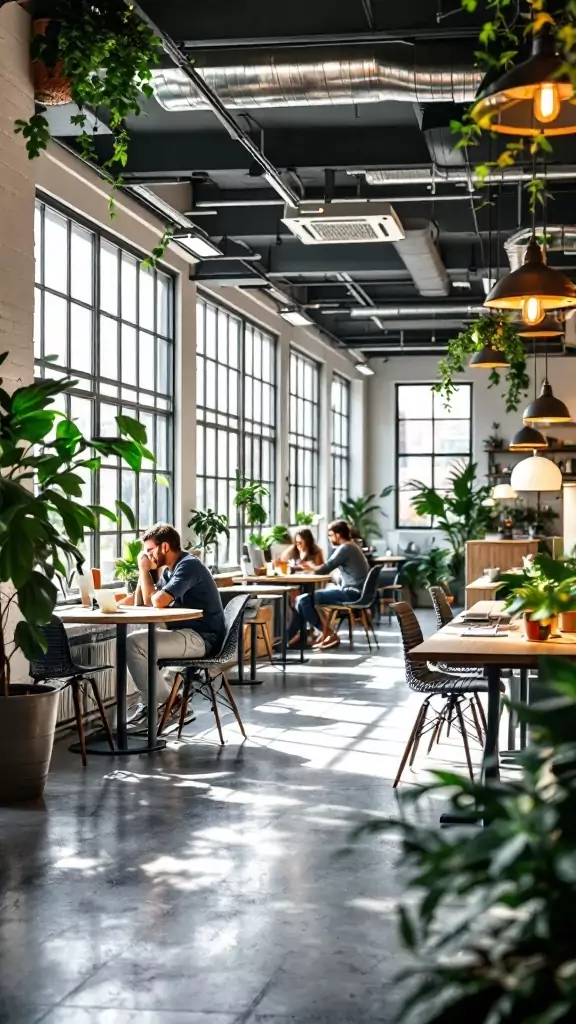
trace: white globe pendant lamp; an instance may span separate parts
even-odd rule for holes
[[[559,491],[562,487],[562,474],[557,464],[535,451],[532,456],[523,460],[516,465],[512,471],[510,484],[516,492]]]

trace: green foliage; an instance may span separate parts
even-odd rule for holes
[[[360,538],[367,542],[373,538],[378,538],[383,536],[378,523],[374,518],[375,515],[386,517],[386,513],[382,510],[378,500],[388,497],[394,490],[395,486],[391,485],[383,488],[379,494],[368,494],[355,499],[349,498],[341,501],[341,515],[355,530]]]
[[[253,547],[258,548],[263,551],[267,551],[270,545],[268,536],[261,534],[256,534],[254,533],[249,535],[249,542]]]
[[[87,474],[100,468],[101,456],[118,456],[138,473],[144,458],[153,458],[146,448],[146,432],[140,424],[126,417],[116,417],[119,437],[87,440],[73,421],[66,418],[54,407],[54,400],[78,384],[68,377],[60,380],[47,379],[16,391],[10,396],[0,385],[0,581],[13,591],[2,609],[0,620],[0,692],[7,696],[10,673],[10,661],[16,649],[21,649],[27,658],[34,658],[45,645],[36,627],[50,622],[57,596],[57,584],[85,560],[79,549],[86,530],[96,530],[100,513],[116,522],[116,515],[110,510],[84,504],[81,491]],[[14,600],[23,616],[11,641],[6,636],[10,606]],[[5,353],[0,356],[0,364],[7,358]]]
[[[236,478],[237,492],[233,502],[235,506],[244,510],[245,520],[248,526],[262,525],[266,523],[267,517],[267,512],[261,501],[262,498],[269,496],[269,491],[261,482],[243,482],[239,471],[237,471]]]
[[[415,559],[406,562],[402,571],[402,580],[412,590],[440,585],[447,583],[452,579],[451,566],[451,552],[446,549],[432,547]]]
[[[543,553],[536,556],[532,565],[526,568],[520,573],[504,573],[499,581],[498,598],[505,597],[507,610],[512,614],[531,612],[530,618],[535,621],[545,620],[562,613],[576,610],[576,562],[573,557],[556,559],[547,554]]]
[[[452,549],[450,569],[455,577],[459,576],[463,568],[466,541],[484,536],[490,520],[490,509],[481,503],[492,493],[489,485],[477,485],[477,463],[455,463],[448,476],[448,487],[445,493],[441,493],[420,481],[410,481],[408,488],[415,491],[412,501],[412,505],[419,516],[433,518],[435,528],[442,530],[449,540]]]
[[[274,544],[290,543],[290,533],[287,526],[280,524],[276,524],[266,536],[267,548]]]
[[[124,547],[124,555],[115,562],[115,578],[125,581],[127,583],[137,583],[139,576],[139,570],[138,557],[142,550],[142,545],[140,539],[136,538],[125,542]]]
[[[401,793],[402,819],[369,823],[362,832],[401,836],[400,863],[408,870],[410,898],[399,913],[399,935],[414,958],[413,965],[403,974],[414,982],[397,1019],[409,1024],[572,1024],[576,1018],[576,965],[574,931],[576,899],[576,671],[564,658],[541,660],[540,676],[552,696],[539,704],[510,704],[531,730],[531,746],[517,757],[522,771],[511,779],[476,783],[451,771],[436,771],[431,785]],[[484,827],[441,830],[435,825],[416,824],[407,809],[424,800],[427,809],[431,794],[437,803],[459,813],[477,806],[483,808]]]
[[[205,510],[193,509],[191,517],[187,524],[188,528],[192,529],[201,546],[205,553],[217,542],[219,536],[223,535],[229,538],[230,534],[230,530],[227,516],[216,512],[209,508]]]
[[[302,511],[297,511],[295,517],[296,526],[306,526],[310,527],[316,524],[321,517],[317,513],[310,511],[306,512]]]
[[[433,385],[433,390],[443,397],[446,407],[450,408],[452,396],[459,386],[454,381],[454,376],[467,370],[469,358],[476,352],[489,345],[505,354],[510,364],[505,373],[507,389],[503,394],[507,413],[516,411],[528,392],[530,380],[526,370],[526,358],[523,340],[517,333],[513,325],[501,319],[496,320],[486,315],[470,325],[449,341],[447,354],[439,363],[440,381]],[[489,387],[500,385],[501,373],[494,368],[488,375]],[[479,369],[478,373],[486,372]]]

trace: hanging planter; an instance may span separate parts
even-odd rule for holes
[[[507,413],[516,411],[527,394],[530,382],[526,369],[526,357],[523,342],[511,323],[485,316],[469,326],[448,342],[448,350],[446,356],[439,363],[440,380],[432,388],[444,398],[446,406],[450,407],[451,399],[458,386],[453,377],[465,372],[471,360],[475,367],[486,367],[489,371],[489,387],[500,385],[502,372],[504,372],[507,388],[503,395]],[[491,361],[475,358],[486,350],[491,350],[503,356],[502,364],[497,358]]]
[[[36,102],[44,106],[61,105],[72,103],[71,81],[69,77],[64,74],[64,65],[62,59],[56,59],[54,65],[50,67],[42,58],[33,61],[34,93]],[[41,45],[47,49],[50,45],[50,37],[52,33],[57,33],[58,27],[56,22],[47,18],[37,18],[32,23],[32,37],[33,41],[38,37],[42,37]]]

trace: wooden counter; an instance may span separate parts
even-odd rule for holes
[[[531,554],[538,554],[539,540],[526,538],[517,540],[476,540],[468,541],[466,545],[466,562],[465,581],[467,585],[483,577],[485,568],[498,568],[503,572],[513,568],[522,566],[522,557]],[[472,602],[483,599],[481,594],[472,594]]]

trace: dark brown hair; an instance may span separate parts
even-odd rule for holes
[[[167,523],[160,522],[156,524],[144,533],[141,539],[143,543],[148,540],[153,540],[158,544],[167,543],[172,550],[177,551],[181,550],[181,539],[179,534],[173,526]]]
[[[335,520],[328,525],[328,530],[338,535],[344,540],[350,540],[352,536],[350,526],[345,520]]]
[[[295,535],[295,541],[300,537],[304,542],[306,546],[306,553],[305,558],[309,559],[316,556],[320,553],[320,549],[311,530],[307,528],[303,528],[298,530]],[[302,557],[295,542],[289,552],[289,559],[295,559]]]

